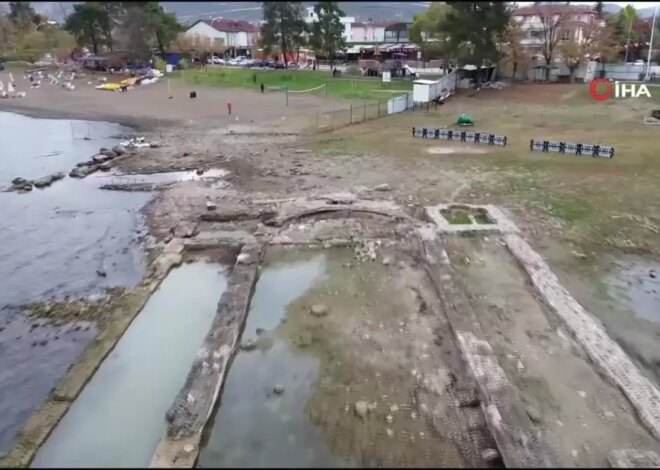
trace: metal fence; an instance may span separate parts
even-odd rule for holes
[[[326,112],[317,112],[313,123],[308,130],[318,132],[329,131],[359,123],[375,119],[388,115],[387,102],[382,100],[374,101],[357,104],[352,104],[344,108]]]

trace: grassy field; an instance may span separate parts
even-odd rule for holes
[[[484,90],[475,97],[459,96],[436,110],[406,113],[359,125],[320,139],[316,147],[332,155],[358,155],[366,153],[383,155],[383,165],[390,164],[402,174],[427,180],[448,170],[460,174],[466,188],[458,194],[456,202],[495,203],[510,207],[542,233],[554,232],[559,238],[581,246],[584,253],[616,248],[629,252],[660,252],[660,126],[644,124],[642,119],[660,104],[660,87],[649,88],[653,98],[613,99],[607,102],[596,102],[589,96],[588,85],[513,85],[502,90]],[[476,119],[474,130],[506,135],[509,143],[504,148],[485,145],[419,139],[410,137],[411,127],[452,127],[460,113],[468,113]],[[615,157],[611,159],[573,156],[566,154],[530,152],[529,145],[531,138],[615,146]],[[437,191],[411,181],[409,185],[426,199],[434,199]],[[438,147],[449,147],[454,153],[429,153]]]
[[[327,84],[327,96],[338,98],[356,100],[386,100],[412,90],[412,82],[408,80],[384,83],[378,79],[344,78],[333,78],[330,71],[292,70],[271,70],[218,67],[208,67],[204,69],[184,70],[176,72],[174,76],[192,83],[212,86],[250,88],[258,90],[262,83],[268,88],[287,89],[291,91],[309,90]],[[256,83],[252,76],[256,75]]]

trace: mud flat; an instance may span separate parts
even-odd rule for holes
[[[496,237],[488,240],[469,238],[452,238],[447,241],[447,251],[481,327],[496,355],[499,363],[521,399],[528,416],[544,433],[562,467],[578,466],[582,467],[607,466],[611,449],[634,448],[659,451],[660,446],[635,416],[635,411],[620,390],[603,380],[592,366],[581,347],[558,319],[539,302],[527,284],[525,272],[521,270],[505,246]]]
[[[147,302],[143,309],[36,455],[33,467],[143,467],[147,465],[160,438],[164,435],[166,427],[165,413],[181,387],[186,373],[195,355],[199,343],[210,326],[219,299],[226,286],[225,269],[222,265],[207,263],[190,263],[172,270]]]
[[[319,374],[320,363],[316,357],[294,351],[279,327],[280,323],[286,320],[287,307],[325,277],[326,255],[322,252],[309,254],[296,261],[273,263],[266,261],[256,285],[244,331],[241,338],[243,350],[237,353],[227,377],[223,392],[221,405],[213,420],[206,445],[200,453],[199,467],[281,467],[292,466],[334,467],[341,466],[341,461],[330,454],[320,432],[306,416],[304,405],[309,399]]]

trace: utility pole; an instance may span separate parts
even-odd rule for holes
[[[657,5],[655,6],[653,19],[651,35],[649,44],[649,48],[647,62],[647,69],[645,79],[647,82],[650,78],[650,62],[652,54],[653,41],[655,28],[655,24],[657,13],[658,8]]]

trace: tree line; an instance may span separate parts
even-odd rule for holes
[[[424,59],[443,58],[445,62],[491,65],[510,65],[514,77],[516,72],[533,64],[539,59],[546,67],[546,78],[549,78],[551,64],[559,56],[569,70],[569,80],[573,81],[575,72],[579,65],[586,60],[597,58],[602,63],[621,60],[630,61],[641,59],[651,35],[651,22],[640,19],[634,7],[629,5],[616,14],[609,14],[603,11],[603,2],[595,2],[593,9],[599,20],[582,25],[577,36],[572,10],[561,7],[570,3],[556,2],[552,5],[536,1],[529,9],[540,21],[540,27],[536,32],[538,39],[538,50],[534,51],[525,46],[524,40],[529,39],[513,15],[516,8],[515,3],[477,2],[450,2],[432,2],[426,12],[414,18],[410,31],[410,39],[420,46]]]
[[[32,62],[42,57],[46,53],[51,53],[56,56],[69,53],[77,47],[87,47],[96,55],[105,47],[110,51],[120,49],[131,59],[148,59],[154,46],[163,54],[183,29],[173,14],[166,12],[158,2],[85,2],[73,5],[73,11],[66,17],[63,25],[57,25],[49,21],[46,16],[37,14],[29,2],[25,1],[9,2],[9,10],[3,14],[0,11],[0,54],[6,57],[27,60]]]

